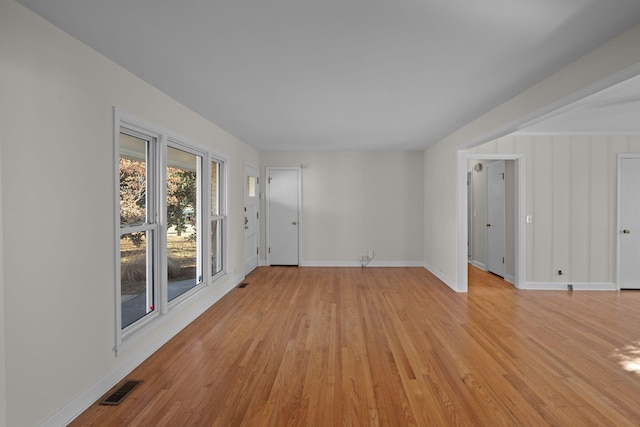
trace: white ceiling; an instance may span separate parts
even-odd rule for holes
[[[143,0],[17,0],[99,52],[259,150],[397,150],[422,149],[541,80],[606,41],[640,22],[640,0]]]

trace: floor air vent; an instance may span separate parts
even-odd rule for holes
[[[237,287],[240,288],[244,288],[250,284],[248,283],[244,282],[246,283],[242,283]]]
[[[99,402],[102,405],[118,405],[138,386],[143,382],[140,380],[128,380],[119,387],[105,398]]]

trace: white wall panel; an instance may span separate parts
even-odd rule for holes
[[[533,136],[523,136],[518,138],[510,137],[515,140],[515,148],[517,153],[521,153],[524,157],[522,160],[525,170],[524,176],[525,182],[525,216],[531,216],[533,222],[529,223],[525,223],[525,242],[526,270],[525,275],[526,281],[533,277],[534,265],[534,258],[535,236],[534,229],[537,219],[534,215],[536,201],[533,192],[533,184],[535,180],[535,170],[533,166],[534,151]]]
[[[550,273],[553,268],[553,257],[551,251],[553,243],[553,222],[552,197],[554,184],[552,179],[551,168],[553,152],[552,141],[547,138],[534,137],[533,160],[531,165],[535,178],[529,185],[532,185],[535,203],[533,213],[535,220],[534,232],[533,273],[532,281],[537,282],[547,281],[551,277]]]
[[[571,190],[571,239],[568,243],[571,248],[571,256],[570,275],[571,281],[580,282],[589,282],[589,253],[590,237],[589,233],[590,227],[590,175],[589,170],[591,149],[590,148],[590,138],[585,136],[572,137]]]
[[[495,148],[495,152],[504,153],[515,153],[516,145],[515,139],[508,137],[503,137],[496,140]]]
[[[0,427],[7,427],[6,408],[7,408],[6,370],[6,365],[5,356],[6,352],[5,345],[5,316],[4,279],[3,256],[3,230],[2,177],[2,137],[0,134]]]
[[[615,193],[609,181],[609,170],[611,166],[609,160],[609,145],[606,136],[592,136],[591,141],[591,155],[589,167],[590,179],[590,221],[589,228],[590,242],[589,265],[590,281],[606,282],[611,281],[612,277],[609,273],[610,268],[609,261],[609,238],[611,226],[615,222],[615,218],[609,218],[609,189],[612,189],[611,193]]]
[[[551,193],[552,201],[553,219],[551,223],[553,239],[550,253],[552,258],[552,272],[551,277],[552,281],[564,282],[570,273],[570,236],[572,224],[571,217],[571,177],[572,169],[571,164],[572,146],[566,137],[555,137],[550,140],[553,150],[550,172],[553,190]],[[559,268],[563,273],[562,277],[557,275]],[[544,277],[546,272],[541,271],[539,276]]]
[[[640,139],[636,136],[632,137],[627,137],[628,147],[628,152],[635,153],[640,153]]]

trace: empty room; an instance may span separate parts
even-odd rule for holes
[[[486,0],[472,2],[418,1],[134,1],[0,0],[0,426],[229,426],[234,425],[387,426],[640,425],[640,240],[640,119],[640,2],[629,0],[569,0],[561,2]]]

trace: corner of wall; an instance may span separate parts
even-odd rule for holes
[[[462,292],[457,287],[455,281],[451,280],[445,276],[442,272],[425,262],[423,267],[455,292]]]

